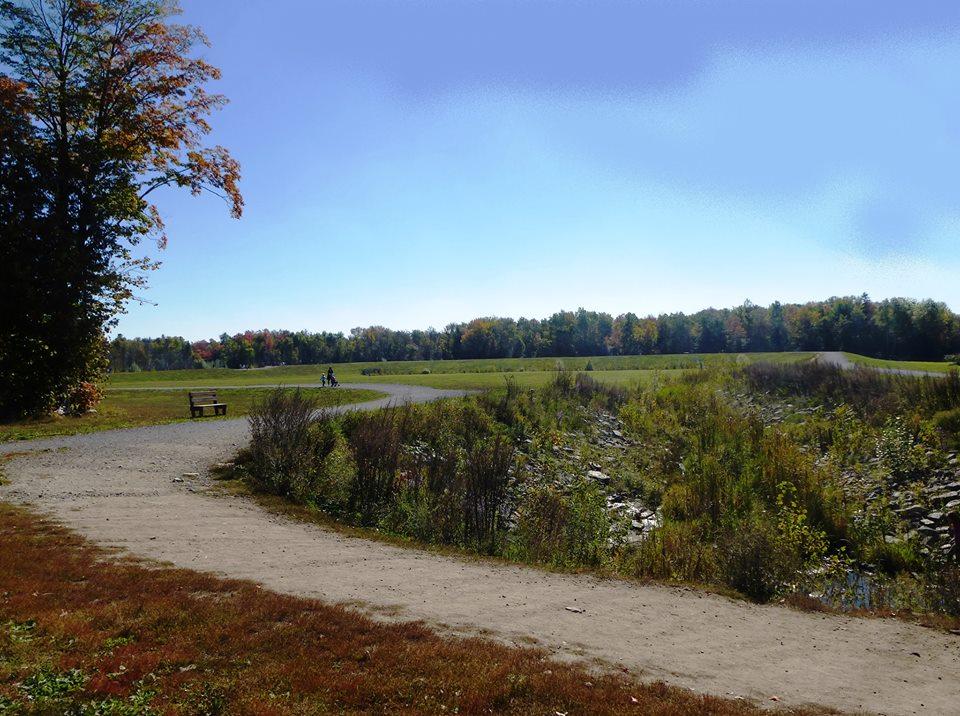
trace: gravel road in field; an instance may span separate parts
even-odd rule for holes
[[[828,352],[819,352],[816,359],[819,362],[838,367],[847,370],[860,368],[874,371],[880,373],[909,376],[922,377],[944,377],[946,374],[942,372],[897,368],[888,368],[873,366],[865,366],[857,364],[852,361],[842,352]],[[955,713],[960,714],[960,706]]]
[[[745,697],[769,705],[821,705],[842,710],[897,714],[960,714],[960,638],[892,620],[846,618],[743,603],[689,589],[641,585],[586,576],[552,574],[528,568],[452,558],[351,537],[270,514],[245,498],[207,494],[209,465],[229,458],[247,439],[247,422],[242,420],[198,421],[0,445],[0,453],[24,452],[5,466],[11,484],[0,488],[0,499],[32,506],[99,543],[120,548],[133,555],[254,581],[271,589],[350,605],[386,620],[423,620],[445,633],[487,636],[520,645],[538,644],[558,657],[623,667],[641,678],[662,680],[701,692]],[[417,386],[376,385],[390,397],[359,406],[367,409],[393,401],[424,401],[460,394]]]

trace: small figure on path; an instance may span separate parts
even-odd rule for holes
[[[326,374],[321,374],[321,380],[320,378],[321,387],[325,387],[326,385]]]

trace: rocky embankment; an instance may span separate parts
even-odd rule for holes
[[[563,491],[568,490],[578,481],[584,480],[595,484],[605,495],[607,511],[611,519],[611,542],[635,543],[641,541],[648,532],[662,523],[660,512],[645,503],[636,490],[625,489],[624,481],[619,479],[625,452],[635,444],[625,435],[623,423],[613,413],[580,408],[585,427],[582,433],[563,432],[544,454],[533,450],[534,440],[527,440],[521,478],[517,483],[522,485],[518,499],[524,490],[537,485],[548,485]]]
[[[884,536],[886,542],[919,541],[920,553],[926,556],[943,557],[958,548],[958,535],[952,532],[947,517],[953,512],[960,513],[960,458],[956,452],[939,453],[927,449],[918,462],[926,464],[910,472],[902,473],[890,469],[886,459],[880,454],[874,454],[857,467],[844,469],[840,477],[844,488],[854,499],[863,499],[866,507],[886,504],[900,519],[899,529]],[[827,408],[820,404],[802,405],[765,396],[743,394],[732,397],[741,408],[756,411],[766,425],[803,420],[823,413]]]

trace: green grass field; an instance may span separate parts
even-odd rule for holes
[[[630,356],[607,356],[587,358],[535,358],[351,363],[334,365],[338,380],[347,383],[407,383],[442,388],[479,389],[502,386],[505,377],[512,377],[523,387],[534,387],[549,382],[559,365],[568,370],[585,370],[588,363],[593,367],[592,374],[596,379],[626,384],[649,379],[658,371],[696,368],[700,366],[762,361],[791,362],[812,359],[813,353],[756,353],[752,354],[701,354]],[[225,385],[274,385],[318,382],[327,365],[303,365],[248,370],[220,369],[163,371],[113,374],[107,384],[109,389],[156,387],[213,387]],[[379,369],[380,375],[362,375],[364,369]]]
[[[792,362],[812,359],[813,353],[758,353],[754,354],[700,354],[636,356],[607,356],[587,358],[539,358],[353,363],[333,365],[340,382],[369,384],[369,390],[310,390],[323,405],[361,402],[382,396],[376,390],[377,383],[405,383],[438,388],[483,390],[503,387],[509,378],[525,389],[540,387],[552,380],[560,366],[567,370],[582,371],[590,364],[592,377],[603,382],[627,386],[649,383],[660,378],[700,367],[761,361]],[[189,420],[187,388],[217,387],[222,399],[229,404],[229,417],[245,416],[256,398],[266,390],[254,386],[275,386],[318,383],[327,364],[240,370],[232,369],[181,370],[114,374],[108,380],[104,399],[96,412],[80,417],[59,417],[0,424],[0,442],[13,441]],[[363,375],[364,369],[377,369],[381,374]]]
[[[954,364],[941,361],[902,361],[873,358],[852,353],[843,353],[851,362],[861,365],[870,367],[938,372],[947,372],[951,370],[957,370],[958,366]]]
[[[187,390],[120,390],[108,390],[96,413],[75,417],[54,417],[0,424],[0,442],[93,432],[103,430],[176,422],[190,419]],[[220,399],[228,404],[228,419],[246,415],[254,402],[269,391],[265,389],[222,389],[217,391]],[[376,399],[384,395],[374,390],[315,390],[307,390],[324,407]],[[222,420],[223,418],[207,417],[202,420]]]

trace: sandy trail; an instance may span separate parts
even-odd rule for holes
[[[891,620],[871,620],[802,613],[774,606],[758,606],[689,590],[542,572],[534,569],[450,558],[341,535],[270,514],[246,499],[203,494],[209,483],[206,467],[229,456],[247,440],[247,423],[241,420],[182,423],[4,445],[0,453],[34,451],[7,464],[11,484],[0,488],[0,499],[33,505],[100,544],[119,547],[134,555],[255,581],[274,590],[353,605],[384,619],[421,619],[447,633],[484,635],[519,644],[538,644],[561,658],[596,660],[626,668],[642,678],[663,680],[701,692],[742,696],[768,704],[775,695],[785,705],[817,704],[843,710],[896,714],[960,714],[960,638]],[[376,384],[390,396],[363,407],[403,400],[424,401],[456,393],[419,387]],[[180,477],[195,471],[200,477]]]
[[[851,370],[859,368],[871,370],[880,373],[895,375],[922,377],[945,377],[946,374],[942,372],[897,368],[888,368],[873,366],[863,366],[855,363],[848,358],[843,352],[833,351],[825,351],[817,354],[816,360],[822,363],[835,366],[847,370]],[[960,713],[959,707],[957,713]]]

